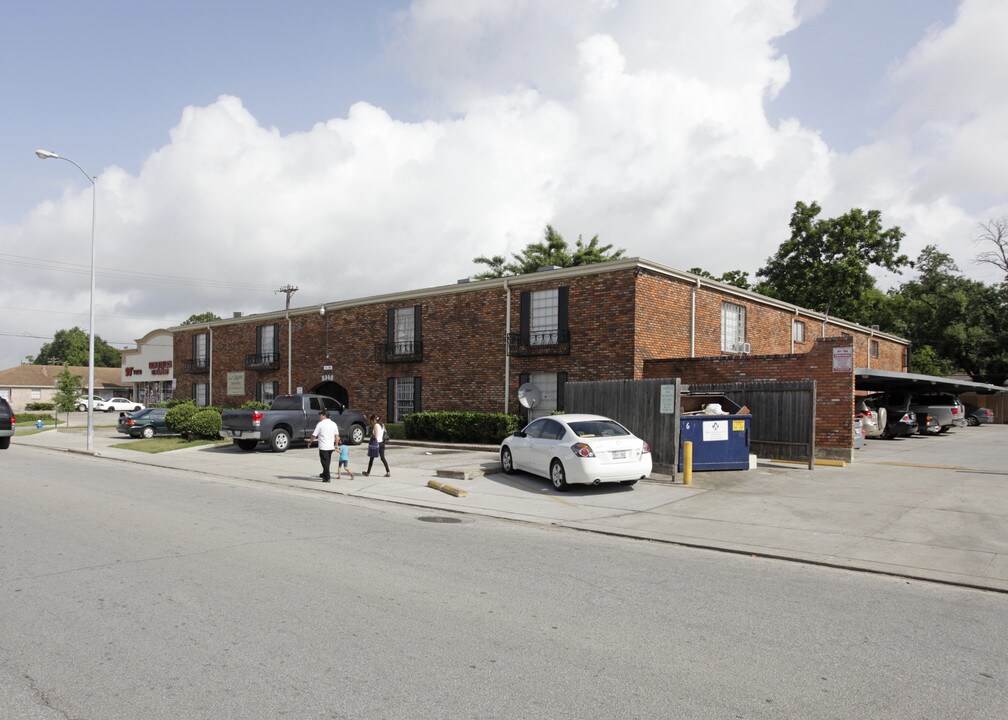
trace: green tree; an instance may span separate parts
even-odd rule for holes
[[[862,304],[862,297],[876,286],[869,270],[873,266],[897,273],[911,261],[899,251],[904,234],[897,225],[883,230],[880,212],[876,210],[865,211],[855,208],[836,218],[818,219],[822,209],[815,201],[809,205],[798,201],[790,220],[791,236],[755,275],[763,280],[754,288],[757,292],[808,308],[865,324],[876,324]]]
[[[89,334],[78,327],[56,331],[52,342],[43,344],[39,352],[34,358],[33,363],[41,365],[50,364],[60,364],[74,366],[85,366],[89,364]],[[95,340],[95,367],[119,367],[121,363],[120,352],[96,335]]]
[[[621,258],[625,252],[623,248],[613,251],[613,244],[601,245],[597,234],[586,244],[580,235],[572,252],[568,242],[550,225],[546,225],[543,241],[530,243],[518,254],[513,254],[513,261],[509,263],[504,256],[500,255],[490,257],[480,256],[473,259],[474,263],[488,265],[488,271],[475,275],[476,279],[485,279],[536,272],[543,266],[570,267],[604,262]]]
[[[693,267],[688,271],[695,275],[727,284],[743,289],[751,289],[751,284],[749,281],[749,273],[741,270],[733,270],[725,272],[719,277],[715,276],[709,272],[699,267]]]
[[[222,318],[210,311],[208,311],[201,313],[192,315],[187,319],[181,322],[180,325],[185,326],[205,323],[221,319]]]
[[[80,377],[70,372],[67,365],[64,365],[62,371],[56,376],[54,402],[57,412],[62,412],[67,413],[67,418],[69,423],[69,413],[73,410],[82,391],[82,383]]]
[[[914,342],[911,367],[915,372],[942,375],[963,371],[976,380],[1002,382],[1008,365],[1008,335],[1005,318],[1008,296],[1004,285],[994,286],[963,277],[951,256],[930,245],[923,249],[915,263],[917,277],[901,285],[899,289],[899,311],[906,325],[905,334]]]

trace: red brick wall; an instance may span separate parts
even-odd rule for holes
[[[348,391],[350,405],[361,412],[386,414],[388,377],[422,377],[421,409],[503,411],[507,333],[520,331],[520,292],[569,287],[568,326],[570,333],[570,355],[511,357],[508,379],[508,410],[515,413],[520,375],[533,372],[566,372],[568,382],[645,378],[647,361],[690,355],[690,312],[693,283],[639,266],[510,285],[510,328],[505,327],[507,290],[499,284],[464,286],[436,294],[404,297],[393,302],[329,306],[324,317],[316,309],[293,310],[290,318],[293,347],[289,353],[287,321],[283,314],[219,321],[213,325],[212,376],[183,372],[183,361],[191,357],[191,336],[207,330],[205,326],[175,331],[176,398],[192,397],[192,383],[212,380],[212,403],[234,407],[254,397],[257,381],[278,381],[281,394],[288,391],[288,356],[291,367],[290,391],[315,389],[328,374]],[[754,356],[790,352],[792,312],[706,287],[696,289],[696,355],[720,356],[721,303],[729,301],[746,307],[746,335]],[[386,342],[388,308],[410,308],[421,304],[424,361],[412,363],[378,363],[375,358],[375,345]],[[245,369],[245,355],[256,353],[256,326],[277,324],[281,368],[259,372]],[[896,357],[903,350],[898,343],[880,340],[882,355],[871,367],[900,370]],[[227,396],[227,372],[245,371],[245,393],[241,396]],[[806,317],[806,342],[795,349],[800,353],[812,348],[822,325]],[[859,352],[868,350],[866,333],[854,339]],[[740,356],[724,355],[728,361]]]
[[[852,422],[854,407],[854,375],[853,371],[839,372],[833,371],[833,349],[837,347],[852,347],[851,338],[837,337],[816,340],[812,349],[807,353],[744,356],[724,355],[714,357],[653,360],[645,362],[645,378],[663,378],[678,377],[686,384],[732,383],[765,380],[789,381],[796,380],[815,380],[817,385],[815,436],[818,456],[825,457],[850,457],[853,441]]]

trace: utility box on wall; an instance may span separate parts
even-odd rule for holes
[[[747,408],[743,408],[724,395],[683,395],[680,422],[678,469],[683,470],[683,444],[687,441],[692,442],[692,470],[697,471],[730,470],[749,470],[751,415]]]

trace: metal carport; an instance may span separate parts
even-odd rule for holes
[[[866,368],[858,368],[854,370],[855,378],[855,387],[856,391],[879,392],[894,390],[912,390],[942,392],[957,394],[969,392],[980,394],[1008,393],[1008,387],[994,385],[952,378]]]

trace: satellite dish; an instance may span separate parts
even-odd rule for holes
[[[531,383],[525,383],[520,386],[518,390],[518,396],[519,402],[523,407],[531,409],[536,407],[540,403],[542,398],[542,394],[539,388],[535,385]]]

